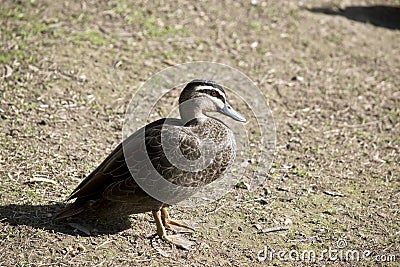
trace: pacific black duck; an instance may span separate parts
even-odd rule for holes
[[[55,220],[76,216],[99,216],[107,218],[151,211],[156,222],[157,232],[161,239],[168,241],[184,249],[190,249],[193,243],[179,235],[167,235],[165,228],[172,230],[181,227],[192,230],[188,223],[170,220],[166,207],[182,200],[194,193],[198,187],[208,184],[214,181],[227,171],[234,161],[236,153],[236,145],[233,133],[223,122],[210,116],[208,112],[218,112],[241,122],[246,122],[245,118],[233,109],[228,103],[224,89],[214,81],[200,80],[193,80],[186,85],[180,95],[179,102],[179,110],[181,119],[161,119],[147,125],[130,136],[123,142],[85,179],[81,182],[68,198],[68,200],[76,199],[73,203],[67,205],[65,209],[55,216]],[[183,164],[175,164],[174,157],[166,154],[166,147],[171,145],[184,156]],[[184,189],[173,192],[165,189],[161,179],[154,176],[159,176],[174,185]],[[207,154],[211,147],[203,147],[204,143],[212,144],[212,153]],[[158,196],[153,193],[167,195],[167,199]],[[144,188],[147,183],[153,185],[150,189]],[[204,162],[195,162],[202,157]],[[166,139],[162,140],[165,132]]]

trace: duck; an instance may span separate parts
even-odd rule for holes
[[[195,194],[198,189],[215,181],[227,173],[235,160],[236,152],[236,144],[233,132],[224,122],[216,118],[212,113],[220,113],[238,122],[246,122],[245,118],[228,103],[226,93],[223,86],[212,80],[198,79],[187,82],[179,97],[179,110],[180,118],[163,118],[150,123],[135,132],[117,146],[96,169],[91,172],[73,191],[66,200],[71,202],[52,219],[56,221],[79,216],[110,219],[133,214],[151,212],[154,218],[158,235],[162,240],[188,250],[193,249],[195,243],[182,236],[180,232],[190,232],[195,231],[195,225],[189,221],[171,220],[167,208],[176,204]],[[167,230],[172,230],[175,234],[167,234]]]

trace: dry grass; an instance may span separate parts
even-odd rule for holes
[[[335,248],[337,240],[346,240],[348,249],[363,251],[370,250],[375,255],[396,255],[396,262],[362,261],[363,265],[395,265],[399,263],[400,225],[399,221],[400,185],[399,171],[400,151],[400,61],[399,24],[360,23],[352,14],[332,15],[309,11],[303,7],[331,7],[335,11],[351,6],[398,5],[398,1],[334,1],[327,3],[309,0],[300,8],[297,1],[262,1],[252,6],[249,1],[195,2],[176,1],[160,5],[150,2],[133,5],[121,1],[85,1],[80,4],[70,1],[6,1],[0,5],[1,50],[0,55],[0,236],[0,265],[9,266],[72,265],[115,266],[144,264],[153,266],[190,265],[196,266],[241,265],[270,265],[258,262],[257,253],[266,246],[276,250],[314,250],[319,253],[330,247]],[[253,193],[239,187],[218,202],[206,207],[187,210],[176,209],[171,212],[178,218],[192,218],[199,222],[201,229],[191,237],[199,242],[198,250],[189,252],[176,249],[153,238],[155,227],[149,214],[132,215],[130,229],[89,236],[67,225],[52,223],[50,218],[60,207],[60,203],[71,191],[120,141],[124,111],[133,93],[150,76],[171,64],[195,60],[217,61],[238,68],[254,80],[265,95],[274,113],[277,130],[277,155],[264,187]],[[338,261],[319,261],[316,265],[354,265],[359,263]],[[288,263],[274,258],[273,265],[284,266]],[[306,261],[293,261],[293,265],[313,265]]]

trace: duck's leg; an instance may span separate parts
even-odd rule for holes
[[[163,240],[167,242],[169,242],[177,246],[178,247],[188,250],[193,250],[193,245],[194,247],[195,243],[185,238],[180,235],[167,235],[166,232],[165,228],[162,222],[161,215],[161,211],[152,211],[153,216],[155,220],[157,228],[157,233],[159,237]]]
[[[196,225],[196,223],[191,221],[181,220],[174,220],[170,219],[167,209],[168,208],[163,207],[162,209],[161,207],[161,216],[163,224],[167,229],[177,232],[182,233],[186,232],[186,233],[195,231]]]

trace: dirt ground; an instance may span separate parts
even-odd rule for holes
[[[137,3],[119,0],[108,1],[2,0],[0,7],[0,236],[0,266],[133,266],[137,265],[154,266],[322,266],[398,266],[400,261],[400,81],[400,1],[312,1],[180,1],[150,1]],[[125,109],[136,89],[154,74],[171,65],[200,60],[224,63],[240,70],[256,82],[272,109],[276,125],[277,147],[274,162],[263,187],[253,193],[241,186],[209,206],[190,209],[172,208],[171,212],[175,218],[196,220],[200,229],[189,238],[199,243],[195,251],[185,251],[159,241],[154,235],[156,227],[150,213],[131,216],[131,227],[126,230],[87,236],[84,229],[52,223],[51,218],[78,183],[103,160],[121,140],[121,132]],[[313,251],[318,255],[315,261],[301,258],[304,251]],[[328,252],[336,249],[336,253],[328,257]],[[358,261],[354,253],[360,253]]]

